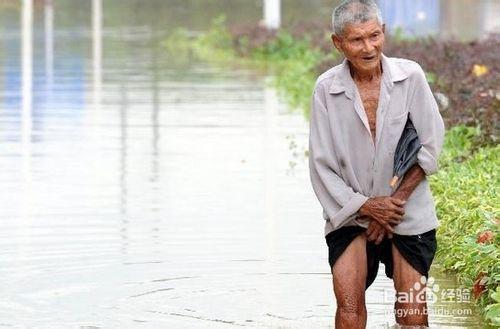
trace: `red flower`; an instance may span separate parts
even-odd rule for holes
[[[484,272],[480,272],[477,277],[473,285],[473,296],[477,299],[486,289],[486,284],[488,280],[488,277],[485,275],[488,273]]]
[[[488,243],[492,241],[494,237],[494,233],[492,231],[488,230],[487,231],[481,232],[478,234],[477,239],[477,243]]]

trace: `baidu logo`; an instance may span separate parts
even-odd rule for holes
[[[437,293],[440,289],[438,284],[435,284],[435,279],[432,277],[426,278],[425,276],[421,276],[420,280],[414,283],[413,287],[408,290],[410,291],[401,292],[397,292],[395,296],[391,291],[384,290],[384,301],[387,302],[410,303],[427,303],[434,304],[438,299]]]

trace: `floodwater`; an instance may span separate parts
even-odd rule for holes
[[[161,29],[162,10],[143,12],[140,7],[96,0],[85,2],[74,1],[36,2],[31,16],[29,5],[7,0],[0,5],[2,24],[0,64],[0,205],[0,328],[332,328],[335,307],[320,209],[309,183],[306,157],[308,126],[301,114],[291,112],[267,83],[270,77],[255,74],[251,70],[207,63],[164,52],[161,42],[169,29]],[[377,281],[366,291],[370,328],[392,326],[392,282],[384,276],[382,265]],[[438,301],[430,318],[434,328],[483,327],[470,303],[460,304]],[[436,277],[442,291],[458,288],[452,277]]]

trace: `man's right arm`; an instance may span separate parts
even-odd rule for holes
[[[369,198],[360,193],[354,191],[351,187],[346,184],[339,174],[339,167],[334,150],[332,132],[323,94],[317,85],[313,94],[312,100],[309,143],[309,159],[310,177],[313,189],[319,201],[326,213],[330,221],[335,229],[343,225]]]

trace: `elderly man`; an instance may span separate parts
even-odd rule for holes
[[[404,326],[428,326],[427,309],[424,290],[437,245],[435,234],[438,223],[433,199],[426,176],[437,172],[437,161],[443,142],[444,124],[422,68],[411,60],[386,57],[382,52],[385,28],[377,5],[372,0],[347,0],[334,9],[332,42],[345,58],[343,62],[320,75],[314,88],[309,142],[311,183],[323,210],[326,243],[329,249],[329,258],[337,307],[335,319],[336,328],[362,328],[366,326],[365,290],[375,281],[380,261],[384,263],[386,275],[393,279],[396,292],[394,310],[397,323]],[[394,152],[408,117],[412,120],[422,145],[418,153],[418,161],[404,176],[394,191],[389,185],[393,172]]]

